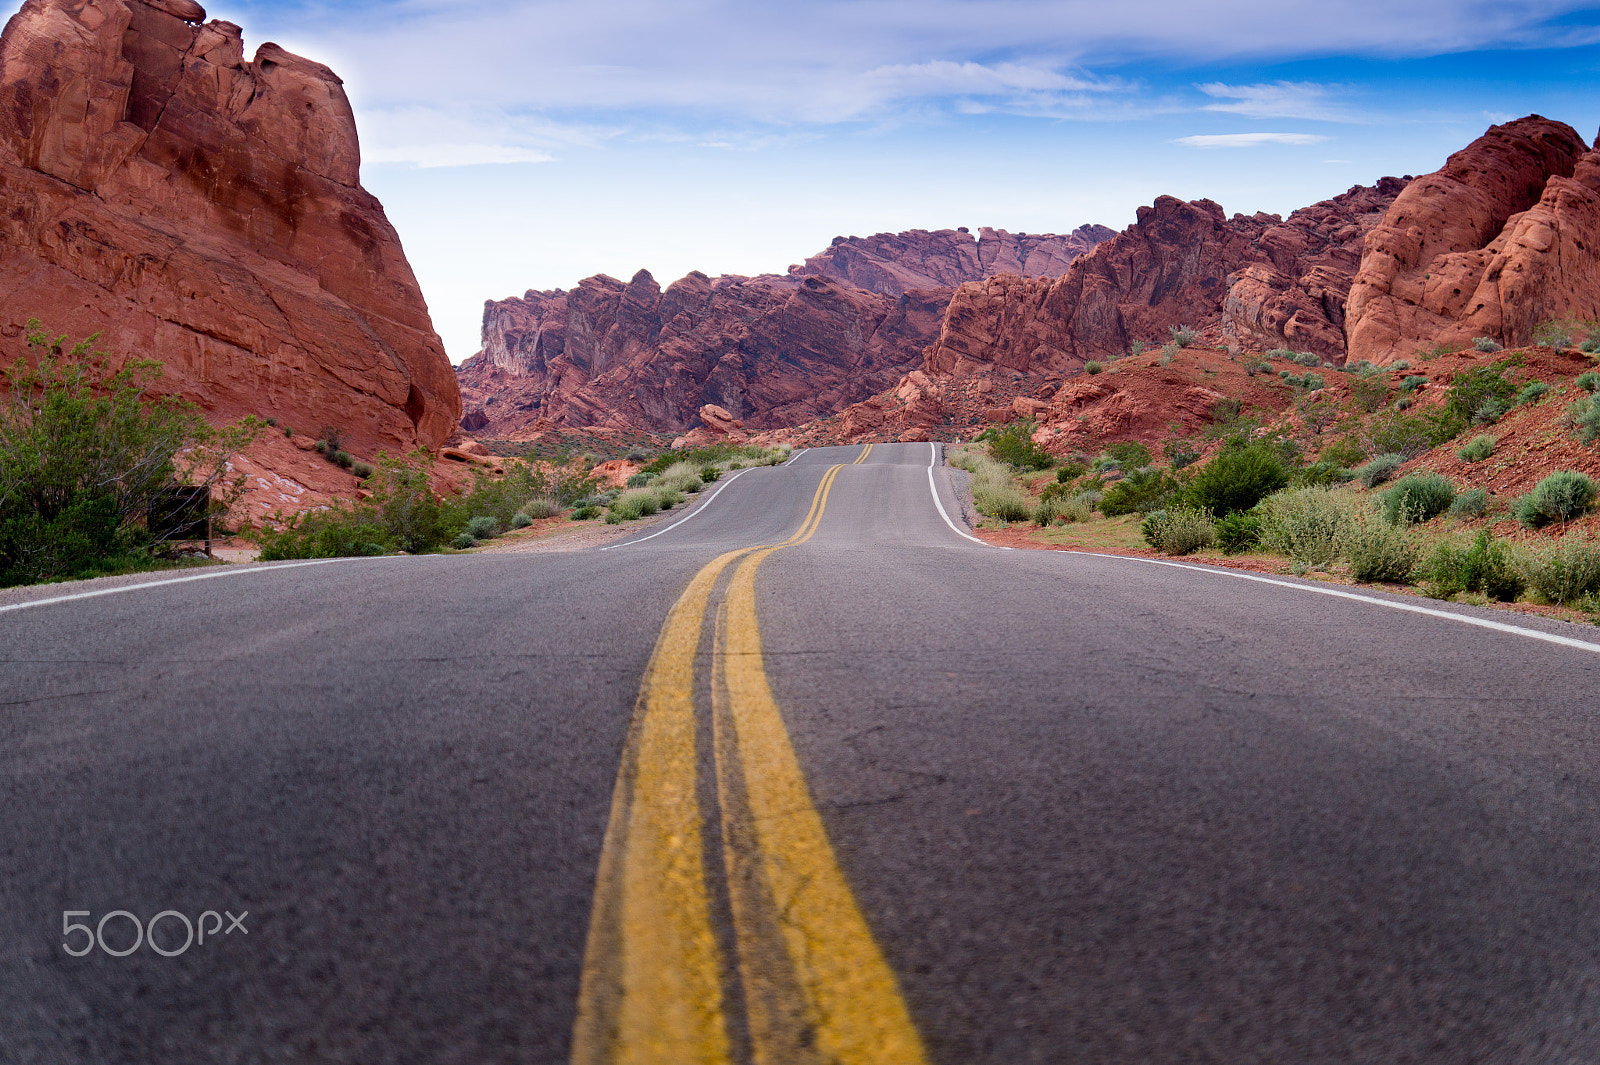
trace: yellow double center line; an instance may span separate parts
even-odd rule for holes
[[[759,1065],[926,1062],[923,1049],[894,977],[837,863],[765,674],[754,593],[756,570],[772,552],[806,542],[816,531],[841,464],[826,471],[800,530],[781,544],[727,552],[700,570],[669,613],[648,666],[617,781],[595,891],[572,1053],[574,1065],[730,1063],[733,1055],[724,990],[725,965],[714,930],[697,777],[694,665],[711,595],[722,572],[739,559],[716,618],[711,682],[714,760],[729,908],[751,1054]]]

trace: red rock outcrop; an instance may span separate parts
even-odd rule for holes
[[[1568,314],[1593,318],[1600,310],[1595,238],[1600,229],[1596,193],[1600,186],[1600,162],[1572,127],[1534,115],[1489,130],[1468,147],[1450,156],[1442,170],[1415,180],[1394,202],[1371,234],[1347,304],[1349,356],[1382,364],[1413,355],[1417,347],[1441,343],[1460,345],[1485,335],[1511,347],[1526,344],[1539,321]]]
[[[485,304],[485,350],[458,368],[468,401],[480,403],[493,432],[517,431],[541,418],[560,426],[599,426],[681,432],[696,425],[701,408],[712,403],[753,429],[798,424],[835,411],[889,386],[920,359],[922,350],[937,334],[948,292],[936,290],[886,296],[827,279],[712,277],[693,272],[662,291],[646,270],[626,284],[605,276],[588,278],[572,291],[529,292],[525,297]]]
[[[915,289],[948,288],[1003,273],[1031,277],[1056,277],[1064,273],[1076,259],[1116,233],[1104,226],[1086,224],[1069,234],[1027,234],[982,227],[975,239],[968,229],[879,233],[867,238],[836,236],[830,248],[789,269],[790,277],[824,276],[882,294],[897,295]]]
[[[1406,183],[1387,177],[1371,188],[1358,186],[1339,197],[1293,213],[1287,221],[1267,214],[1228,216],[1210,200],[1187,202],[1164,196],[1139,210],[1137,223],[1080,258],[1058,279],[998,276],[959,287],[953,297],[939,338],[927,353],[924,369],[933,375],[986,373],[992,367],[1021,372],[1063,372],[1127,351],[1133,342],[1164,343],[1170,326],[1221,324],[1224,332],[1254,345],[1312,351],[1338,362],[1343,360],[1343,303],[1356,266],[1363,237]]]
[[[103,333],[102,346],[117,357],[155,357],[166,365],[160,388],[184,395],[218,418],[268,414],[305,431],[337,425],[353,449],[435,447],[451,435],[460,414],[458,386],[399,241],[380,204],[359,184],[359,149],[353,115],[339,79],[327,68],[266,43],[246,62],[240,27],[206,18],[193,0],[27,0],[0,37],[0,347],[8,359],[21,353],[21,327],[31,316],[74,336]]]

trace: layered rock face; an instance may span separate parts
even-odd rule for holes
[[[213,20],[192,0],[27,0],[0,38],[0,340],[8,358],[20,354],[22,326],[31,316],[74,336],[103,332],[102,345],[116,357],[154,357],[166,364],[160,388],[180,393],[216,416],[270,415],[305,430],[333,424],[362,451],[439,445],[454,431],[461,410],[457,383],[401,246],[380,205],[359,183],[359,149],[353,116],[339,79],[329,69],[266,43],[246,62],[240,27]]]
[[[1595,241],[1600,238],[1600,158],[1570,126],[1535,115],[1496,127],[1450,158],[1440,171],[1418,179],[1397,198],[1368,240],[1360,271],[1350,293],[1347,312],[1350,357],[1382,364],[1413,355],[1418,347],[1441,343],[1458,346],[1484,335],[1509,347],[1526,345],[1539,323],[1552,318],[1600,316],[1600,268]]]
[[[1267,214],[1228,216],[1210,200],[1187,202],[1164,196],[1139,210],[1137,223],[1077,260],[1058,280],[999,276],[961,286],[954,294],[939,339],[927,352],[924,369],[934,375],[983,373],[994,367],[1021,372],[1066,372],[1092,360],[1126,352],[1133,341],[1165,342],[1170,326],[1222,323],[1224,332],[1258,346],[1286,346],[1343,361],[1343,304],[1358,264],[1363,238],[1406,184],[1403,179],[1385,178],[1374,187],[1358,186],[1338,197],[1295,212],[1287,221]]]
[[[1061,276],[1076,259],[1116,233],[1104,226],[1085,225],[1066,235],[1012,233],[983,226],[975,239],[968,229],[882,233],[865,238],[837,236],[827,250],[789,269],[790,277],[820,276],[840,280],[876,293],[896,295],[915,289],[950,288],[1000,273],[1031,277]]]
[[[485,350],[462,365],[459,372],[469,403],[481,404],[487,432],[508,432],[544,421],[557,425],[683,431],[698,425],[698,411],[710,403],[753,428],[793,425],[828,414],[893,384],[937,333],[948,292],[915,290],[893,297],[825,279],[711,277],[692,272],[663,291],[646,270],[625,284],[604,275],[587,279],[571,292],[528,292],[523,298],[488,303],[485,312]]]
[[[704,405],[724,408],[752,430],[795,425],[827,416],[890,386],[922,360],[924,348],[937,337],[952,286],[996,268],[1058,273],[1111,230],[1087,225],[1065,236],[1010,234],[985,228],[976,239],[967,230],[920,231],[836,240],[831,248],[784,276],[712,278],[696,271],[663,290],[646,270],[625,283],[603,275],[587,279],[572,290],[537,292],[485,304],[482,351],[459,367],[469,432],[513,434],[546,426],[583,426],[677,432],[695,428]]]

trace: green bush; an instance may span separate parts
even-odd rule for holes
[[[1157,551],[1170,555],[1185,555],[1215,543],[1215,524],[1210,514],[1194,507],[1180,506],[1168,510],[1151,512],[1141,524],[1141,531],[1147,543]]]
[[[1034,525],[1047,526],[1058,519],[1065,523],[1088,522],[1092,517],[1094,508],[1086,492],[1072,496],[1052,495],[1041,499],[1034,509],[1033,517]]]
[[[465,532],[476,540],[484,540],[493,538],[498,535],[501,526],[498,520],[492,516],[480,515],[469,519]]]
[[[1512,552],[1484,528],[1469,546],[1453,540],[1439,541],[1419,570],[1428,594],[1436,598],[1447,599],[1461,592],[1477,592],[1501,601],[1515,601],[1523,592],[1525,583]]]
[[[1105,453],[1116,460],[1123,469],[1133,470],[1149,465],[1152,459],[1152,454],[1144,444],[1130,441],[1112,444],[1105,448]]]
[[[1389,480],[1406,460],[1404,455],[1397,453],[1388,453],[1376,456],[1354,471],[1355,477],[1364,487],[1372,488]]]
[[[1087,466],[1083,462],[1069,461],[1056,471],[1056,479],[1058,483],[1066,484],[1083,475],[1087,470]]]
[[[1581,440],[1585,443],[1593,443],[1600,439],[1600,394],[1586,399],[1582,399],[1569,406],[1567,413],[1569,419],[1576,429]]]
[[[1551,385],[1542,381],[1534,381],[1527,384],[1516,396],[1515,405],[1523,405],[1535,402],[1551,390]]]
[[[1174,343],[1180,348],[1186,348],[1193,344],[1198,338],[1198,332],[1186,325],[1169,326],[1169,333]]]
[[[562,507],[558,501],[548,496],[536,496],[529,499],[518,513],[534,520],[552,517],[560,513]]]
[[[1032,515],[1034,508],[1028,497],[1014,486],[979,482],[975,480],[973,484],[974,506],[985,516],[1004,521],[1027,521]]]
[[[1511,363],[1500,362],[1457,373],[1453,378],[1445,410],[1460,426],[1472,422],[1479,424],[1492,424],[1507,412],[1520,389],[1504,376]]]
[[[1448,511],[1450,517],[1464,519],[1481,517],[1487,510],[1489,494],[1487,489],[1479,487],[1466,490],[1457,494]]]
[[[1283,488],[1289,481],[1289,470],[1278,452],[1265,444],[1256,443],[1240,447],[1229,447],[1220,452],[1196,473],[1188,488],[1188,499],[1197,507],[1210,513],[1223,515],[1249,510],[1267,496]]]
[[[1311,565],[1324,566],[1338,557],[1340,534],[1355,512],[1356,506],[1346,495],[1326,488],[1312,487],[1279,492],[1262,501],[1259,508],[1262,525],[1260,543],[1267,549]]]
[[[1435,472],[1418,472],[1407,475],[1396,482],[1383,496],[1383,511],[1386,520],[1393,524],[1408,524],[1425,522],[1445,512],[1455,500],[1456,489],[1448,479]]]
[[[225,507],[242,487],[242,478],[229,479],[227,464],[236,451],[253,440],[263,425],[253,417],[230,429],[212,429],[194,406],[171,396],[153,398],[148,391],[162,372],[159,362],[130,360],[121,371],[111,372],[109,355],[93,349],[97,336],[74,345],[45,333],[37,320],[28,321],[25,336],[30,358],[0,371],[0,553],[0,586],[91,576],[151,565],[151,538],[145,519],[152,505],[175,483],[210,488],[216,505]]]
[[[648,485],[653,478],[654,475],[648,473],[641,472],[631,475],[626,481],[627,488],[639,488]]]
[[[1575,323],[1563,320],[1551,320],[1539,324],[1534,330],[1532,336],[1534,343],[1560,350],[1572,347]]]
[[[1390,387],[1387,375],[1380,372],[1364,372],[1356,375],[1350,382],[1352,397],[1359,408],[1367,413],[1373,413],[1387,402]]]
[[[513,517],[510,528],[519,530],[529,527],[533,524],[533,520],[527,513],[520,512]]]
[[[1263,522],[1259,515],[1247,512],[1230,514],[1218,519],[1215,524],[1216,545],[1226,554],[1230,555],[1242,553],[1259,546],[1262,534]]]
[[[702,483],[707,484],[713,483],[719,479],[721,471],[715,466],[707,465],[699,469],[699,476]]]
[[[450,542],[450,546],[458,550],[462,550],[469,549],[476,546],[478,541],[470,532],[462,532],[454,537]]]
[[[1364,450],[1370,455],[1399,454],[1408,460],[1457,437],[1467,422],[1445,411],[1415,416],[1392,411],[1379,414],[1370,420],[1365,428]]]
[[[1399,388],[1403,392],[1412,392],[1416,390],[1427,383],[1428,379],[1426,376],[1418,375],[1408,375],[1401,380]]]
[[[1585,534],[1573,533],[1546,547],[1525,546],[1516,559],[1517,571],[1531,589],[1550,602],[1565,605],[1591,594],[1600,593],[1600,542]]]
[[[1512,508],[1512,516],[1525,528],[1537,528],[1559,521],[1564,523],[1583,514],[1594,504],[1597,491],[1595,482],[1584,473],[1567,470],[1551,474],[1540,481],[1532,491],[1514,501]]]
[[[1134,470],[1105,490],[1100,505],[1101,512],[1110,517],[1157,509],[1180,491],[1182,487],[1178,480],[1170,474],[1154,468],[1146,467]]]
[[[1037,427],[1033,421],[1021,421],[990,430],[987,436],[988,450],[994,459],[1022,470],[1045,469],[1051,466],[1054,460],[1052,456],[1033,442],[1032,437]]]
[[[349,469],[354,466],[355,462],[354,458],[348,451],[340,450],[333,453],[332,460],[342,468]]]
[[[1387,521],[1380,521],[1369,511],[1355,511],[1343,525],[1338,540],[1338,552],[1348,560],[1354,579],[1365,582],[1407,583],[1416,567],[1421,550],[1413,532]]]
[[[626,490],[610,504],[606,516],[607,524],[614,524],[637,519],[657,513],[660,508],[658,496],[655,490],[648,488]]]
[[[598,505],[590,504],[575,508],[569,516],[570,520],[579,521],[590,520],[594,518],[599,517],[602,511]]]
[[[1495,353],[1502,350],[1502,346],[1490,337],[1479,337],[1473,339],[1473,345],[1475,350],[1482,353]]]
[[[1295,471],[1292,478],[1294,486],[1330,485],[1346,483],[1354,479],[1355,474],[1340,463],[1330,460],[1320,460]]]
[[[1098,361],[1092,360],[1085,363],[1083,368],[1085,373],[1089,375],[1097,375],[1104,371],[1104,365]]]
[[[685,494],[670,485],[659,484],[652,486],[651,490],[655,492],[656,503],[659,510],[668,510],[685,502],[687,498]]]
[[[359,479],[365,480],[371,477],[375,471],[372,465],[366,462],[356,461],[351,468],[351,473]]]
[[[1581,389],[1591,393],[1600,392],[1600,372],[1588,371],[1575,378],[1575,384]]]
[[[1458,457],[1463,461],[1471,463],[1481,461],[1489,457],[1493,454],[1497,441],[1493,436],[1483,434],[1475,437],[1457,452]]]

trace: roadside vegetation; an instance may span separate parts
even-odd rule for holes
[[[1521,454],[1545,450],[1562,438],[1600,449],[1600,371],[1588,370],[1565,381],[1534,379],[1522,367],[1528,352],[1505,353],[1491,340],[1472,349],[1495,360],[1432,376],[1410,372],[1409,365],[1335,367],[1287,350],[1268,354],[1331,372],[1343,387],[1329,398],[1313,375],[1278,376],[1306,394],[1282,417],[1246,410],[1230,399],[1213,404],[1211,424],[1194,436],[1173,430],[1159,458],[1138,442],[1113,443],[1097,453],[1051,454],[1033,423],[1018,422],[985,430],[971,446],[950,451],[950,462],[972,472],[973,498],[983,526],[999,528],[1027,520],[1045,542],[1104,548],[1143,546],[1166,555],[1254,556],[1296,574],[1417,589],[1423,595],[1478,603],[1519,601],[1579,608],[1600,622],[1600,539],[1591,527],[1600,508],[1600,484],[1583,469],[1555,468],[1520,494],[1497,497],[1478,478],[1507,469],[1506,431]],[[1536,423],[1515,412],[1532,408],[1552,411]],[[1528,424],[1553,426],[1531,442]],[[1258,356],[1247,356],[1261,373],[1271,366]],[[1418,354],[1426,362],[1450,353],[1429,351]]]
[[[97,335],[77,343],[47,333],[35,319],[27,325],[28,357],[3,370],[5,395],[0,401],[0,587],[139,571],[182,564],[173,549],[181,532],[162,520],[174,503],[190,515],[221,517],[242,488],[242,480],[228,478],[228,461],[266,426],[253,418],[223,429],[210,426],[194,406],[175,397],[151,394],[163,371],[160,362],[133,359],[114,371],[107,353],[96,349]]]

